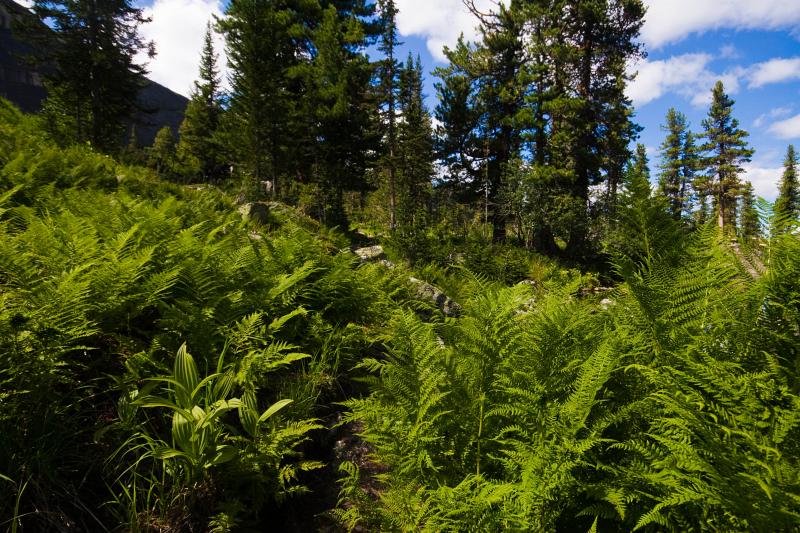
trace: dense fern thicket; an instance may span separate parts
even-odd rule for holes
[[[800,367],[800,240],[786,220],[775,221],[771,237],[738,246],[712,226],[688,232],[642,177],[627,183],[604,244],[612,287],[598,288],[598,278],[509,245],[490,245],[475,235],[449,236],[435,229],[386,241],[392,263],[359,263],[347,238],[278,203],[263,204],[263,220],[244,219],[230,197],[212,187],[185,187],[160,181],[147,169],[123,165],[84,146],[62,148],[44,133],[39,121],[0,104],[0,523],[19,531],[251,531],[255,530],[468,531],[792,531],[800,525]],[[445,316],[420,294],[412,276],[435,284],[461,305],[458,316]]]
[[[274,205],[264,226],[244,221],[229,198],[210,189],[194,190],[157,182],[146,170],[124,166],[85,147],[60,148],[41,133],[35,120],[2,103],[0,123],[0,421],[1,515],[6,528],[19,517],[26,530],[160,529],[207,530],[210,521],[220,530],[264,524],[283,516],[275,510],[287,496],[303,490],[303,472],[323,467],[313,457],[313,442],[334,410],[326,406],[351,387],[342,374],[359,354],[375,352],[376,332],[409,293],[399,275],[372,265],[359,266],[345,239],[284,207]]]
[[[800,243],[796,235],[783,235],[764,243],[770,261],[763,275],[752,277],[742,263],[743,253],[710,227],[689,236],[671,218],[662,200],[652,197],[647,183],[633,183],[620,213],[616,235],[607,243],[621,282],[612,292],[593,298],[575,298],[578,284],[550,283],[533,290],[527,283],[509,287],[475,278],[461,320],[427,323],[404,311],[395,316],[386,358],[365,360],[360,366],[373,385],[370,397],[348,400],[349,419],[358,422],[384,472],[373,477],[383,486],[377,504],[363,488],[371,475],[353,464],[342,464],[343,486],[338,516],[352,527],[394,531],[789,531],[800,525],[800,450],[797,445],[800,427],[797,356],[800,345],[800,293],[798,279]]]

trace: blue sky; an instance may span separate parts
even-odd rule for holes
[[[649,55],[641,64],[629,66],[639,74],[627,91],[635,104],[637,122],[644,127],[640,141],[646,145],[651,156],[651,167],[655,170],[658,163],[658,148],[664,135],[660,128],[667,110],[673,106],[687,115],[694,131],[701,131],[711,89],[717,79],[722,79],[728,91],[736,101],[734,112],[742,127],[751,133],[750,143],[756,150],[752,163],[747,165],[746,178],[753,182],[757,193],[769,199],[774,198],[786,148],[791,142],[800,145],[800,0],[645,0],[648,10],[641,39]],[[143,30],[147,37],[155,40],[159,54],[150,64],[151,78],[187,95],[197,71],[198,56],[206,21],[213,15],[221,13],[221,3],[216,0],[145,0],[142,4],[154,20]],[[454,43],[461,31],[469,38],[475,36],[474,21],[458,0],[396,0],[399,9],[398,26],[404,42],[401,58],[409,51],[420,55],[427,74],[426,87],[430,106],[435,105],[432,70],[443,64],[442,45]],[[482,9],[490,9],[494,0],[475,0]]]

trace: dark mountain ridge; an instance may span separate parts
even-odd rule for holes
[[[26,113],[34,113],[40,110],[47,93],[39,73],[19,58],[30,51],[30,46],[17,38],[12,29],[12,21],[31,15],[25,7],[11,0],[0,0],[0,97],[6,98]],[[141,147],[151,145],[158,130],[164,126],[170,126],[176,135],[189,99],[153,81],[148,79],[138,94],[137,109],[128,127],[135,126],[137,141]]]

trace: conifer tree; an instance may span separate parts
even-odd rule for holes
[[[373,13],[374,7],[354,1],[338,9],[331,4],[323,11],[321,20],[313,35],[315,55],[309,71],[313,89],[309,101],[314,120],[312,132],[314,137],[313,151],[316,179],[322,191],[322,220],[329,225],[347,229],[348,220],[344,207],[344,192],[366,190],[365,173],[379,149],[379,139],[376,135],[377,107],[371,85],[374,70],[362,50],[374,29],[368,27],[363,21]]]
[[[692,186],[692,180],[696,164],[693,137],[689,130],[685,115],[672,108],[667,111],[666,125],[661,128],[667,132],[667,136],[661,146],[661,156],[662,162],[660,166],[659,191],[667,198],[672,216],[678,221],[690,207],[690,190]]]
[[[225,165],[218,133],[222,111],[219,72],[217,65],[217,56],[214,50],[212,38],[212,28],[210,22],[206,29],[199,70],[199,79],[195,81],[191,96],[179,132],[180,139],[178,147],[178,155],[184,164],[195,169],[205,181],[218,181],[225,176]]]
[[[228,5],[224,16],[219,22],[219,28],[225,37],[228,62],[231,69],[231,118],[227,127],[229,135],[227,147],[233,157],[242,180],[242,192],[245,198],[256,199],[261,195],[263,181],[271,181],[274,195],[280,195],[279,173],[286,158],[287,146],[293,137],[288,127],[288,112],[290,108],[290,97],[286,75],[287,71],[297,64],[299,55],[289,31],[297,21],[297,13],[288,1],[266,2],[259,0],[232,0]]]
[[[390,228],[393,232],[397,225],[397,151],[396,109],[398,85],[397,77],[399,65],[395,55],[395,48],[401,44],[398,39],[396,22],[397,10],[394,0],[378,0],[378,6],[381,18],[382,32],[379,49],[385,56],[381,66],[381,90],[383,103],[386,107],[386,115],[384,120],[386,129],[385,148],[386,154],[384,160],[388,177],[390,215]]]
[[[651,177],[649,165],[649,159],[647,155],[647,151],[645,145],[638,143],[630,167],[629,172],[628,183],[632,182],[635,178],[639,180],[645,179],[649,183]]]
[[[159,175],[168,176],[172,173],[175,167],[176,151],[176,147],[175,138],[172,129],[168,126],[163,126],[157,133],[152,146],[147,150],[148,154],[148,163]]]
[[[120,159],[127,164],[134,165],[144,165],[146,162],[146,152],[139,146],[136,128],[134,124],[130,131],[128,143],[122,151],[120,155]]]
[[[625,166],[632,155],[629,147],[632,140],[636,139],[642,128],[632,121],[633,109],[630,101],[625,96],[624,92],[625,86],[624,77],[620,75],[614,93],[615,97],[610,100],[608,108],[603,117],[603,134],[601,139],[602,147],[601,151],[604,155],[602,162],[602,166],[605,172],[606,187],[605,210],[613,213],[617,204],[619,186],[623,183]]]
[[[506,216],[499,203],[503,170],[519,152],[521,143],[521,132],[517,123],[523,100],[518,78],[522,66],[523,36],[520,3],[514,0],[508,7],[500,4],[497,11],[488,14],[479,12],[472,4],[468,4],[478,19],[482,39],[476,46],[470,46],[461,39],[454,49],[444,49],[451,65],[437,71],[442,81],[437,87],[441,96],[436,116],[443,124],[439,145],[441,159],[452,164],[450,176],[460,182],[466,184],[472,201],[482,200],[486,214],[492,225],[492,240],[496,242],[505,240]]]
[[[740,128],[738,120],[732,116],[734,101],[725,93],[723,83],[718,80],[712,91],[712,102],[707,117],[702,123],[705,130],[704,137],[706,141],[702,148],[708,154],[703,163],[714,195],[718,226],[725,231],[734,231],[736,224],[736,205],[740,190],[739,174],[743,171],[741,164],[750,161],[753,151],[748,146],[746,139],[749,134]]]
[[[753,185],[748,181],[742,185],[740,224],[740,235],[744,241],[751,241],[760,235],[760,225]]]
[[[35,0],[33,10],[43,23],[26,32],[35,43],[35,59],[50,91],[46,108],[64,116],[58,122],[71,130],[57,132],[68,136],[77,142],[89,141],[98,149],[108,151],[116,149],[123,141],[124,123],[135,109],[137,94],[144,82],[145,67],[135,61],[136,55],[145,50],[151,58],[156,54],[153,44],[143,40],[139,33],[139,27],[150,20],[128,0]]]
[[[571,192],[573,207],[572,222],[568,240],[568,252],[577,258],[588,252],[586,239],[589,226],[589,188],[602,182],[608,169],[603,168],[603,139],[608,126],[632,140],[637,132],[624,133],[630,126],[630,117],[620,113],[620,109],[630,105],[624,95],[624,85],[619,81],[631,79],[625,68],[629,61],[643,55],[642,47],[637,40],[645,12],[644,4],[638,0],[580,0],[582,1],[557,3],[563,15],[561,19],[562,35],[558,37],[552,53],[563,62],[556,74],[559,96],[550,106],[553,122],[560,131],[560,165],[571,174],[571,181],[566,185]]]
[[[790,221],[797,221],[800,217],[800,183],[797,174],[798,159],[793,145],[788,145],[786,156],[784,163],[784,171],[779,186],[779,192],[778,197],[775,203],[775,212],[778,217]]]
[[[410,52],[405,67],[400,71],[399,96],[398,100],[401,116],[401,120],[398,129],[398,168],[399,186],[398,221],[402,228],[418,227],[429,193],[433,171],[433,136],[430,116],[425,105],[422,91],[423,81],[422,65],[419,57],[414,61]]]
[[[448,178],[456,178],[477,201],[476,191],[486,192],[485,203],[499,213],[493,217],[494,240],[502,240],[505,224],[495,196],[501,182],[502,170],[521,153],[524,140],[531,139],[534,176],[551,198],[544,198],[543,211],[552,212],[552,205],[562,206],[561,227],[567,229],[570,253],[577,256],[585,251],[589,209],[589,186],[599,184],[608,174],[619,180],[627,155],[627,144],[639,132],[631,120],[630,102],[625,98],[626,62],[642,53],[636,41],[645,9],[640,1],[610,2],[587,0],[579,2],[560,1],[547,3],[513,1],[491,13],[482,13],[469,3],[480,22],[481,41],[472,47],[462,40],[455,48],[446,52],[451,65],[438,71],[442,81],[437,87],[441,97],[436,116],[443,125],[438,141],[440,157],[448,168]],[[534,240],[541,251],[555,251],[555,243],[548,221],[542,220]]]

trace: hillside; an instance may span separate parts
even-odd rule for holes
[[[800,400],[798,386],[800,240],[785,233],[768,240],[770,263],[755,280],[713,226],[686,236],[657,200],[634,188],[622,209],[623,223],[611,245],[614,288],[597,288],[597,278],[529,253],[516,256],[516,270],[499,269],[490,259],[504,249],[462,245],[433,262],[408,261],[388,238],[389,262],[376,249],[353,251],[365,237],[331,230],[279,202],[236,206],[231,196],[211,186],[180,186],[159,180],[149,169],[121,164],[84,146],[59,148],[32,118],[0,100],[0,482],[0,518],[22,531],[105,530],[154,531],[332,531],[671,530],[788,530],[798,523]]]

